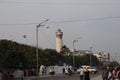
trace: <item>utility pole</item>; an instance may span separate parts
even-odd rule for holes
[[[41,27],[45,26],[43,23],[47,22],[49,20],[47,19],[45,20],[36,26],[36,66],[37,64],[36,68],[37,76],[38,74],[39,63],[38,60],[39,62],[38,55],[38,28]]]
[[[74,40],[73,41],[73,69],[75,66],[75,58],[74,60],[75,54],[75,49],[74,45],[76,41],[77,43],[80,38],[81,40],[81,37],[78,38]]]
[[[93,47],[91,45],[90,50],[90,66],[92,66],[92,62],[91,58],[92,54],[92,49]]]

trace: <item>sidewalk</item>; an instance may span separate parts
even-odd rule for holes
[[[50,77],[52,77],[52,75],[42,75],[44,76],[40,75],[42,76],[33,76],[25,77],[24,80],[33,80],[42,79]],[[102,79],[101,75],[97,75],[99,76],[93,77],[89,80],[102,80]],[[59,74],[55,74],[54,77],[58,77],[56,76],[60,77],[59,76],[63,77],[67,75]]]
[[[24,78],[24,80],[32,80],[40,78],[44,78],[51,77],[53,76],[48,74],[46,75],[41,76],[43,75],[40,76],[29,76]],[[54,74],[56,75],[52,75],[55,76],[63,76],[63,74]]]
[[[102,79],[101,75],[99,75],[95,77],[91,77],[93,78],[90,80],[102,80]]]

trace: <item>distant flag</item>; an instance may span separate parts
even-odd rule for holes
[[[48,27],[50,26],[46,27],[46,28],[50,28]]]
[[[93,47],[91,45],[90,49],[91,51]]]
[[[23,35],[23,38],[27,38],[27,35]]]

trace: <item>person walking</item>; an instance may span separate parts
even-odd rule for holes
[[[71,76],[72,74],[72,72],[70,68],[68,68],[68,75]]]
[[[109,69],[108,76],[107,80],[114,80],[114,76],[113,69],[111,69],[110,71]]]
[[[90,80],[90,72],[88,68],[89,67],[85,67],[84,72],[84,80]]]
[[[80,69],[80,74],[79,72],[80,76],[80,80],[84,80],[84,71],[81,67]]]
[[[117,68],[116,77],[115,75],[115,80],[120,80],[120,66],[118,66]]]
[[[102,70],[102,78],[103,80],[107,80],[108,76],[109,69],[107,68],[109,67],[104,66]]]

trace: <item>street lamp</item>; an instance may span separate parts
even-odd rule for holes
[[[78,41],[79,40],[73,40],[73,69],[75,65],[74,56],[75,56],[74,53],[75,52],[74,43]]]
[[[74,58],[75,54],[74,56],[75,52],[74,43],[79,41],[77,40],[81,38],[80,36],[79,38],[78,38],[74,40],[73,41],[73,69],[75,66],[75,60]]]
[[[36,65],[37,76],[38,74],[38,70],[39,64],[38,60],[39,62],[38,57],[38,28],[41,27],[45,26],[43,23],[47,22],[49,20],[47,19],[45,20],[36,26],[36,61],[37,67]]]
[[[93,47],[91,45],[90,50],[90,66],[92,66],[91,55],[92,55],[91,52],[92,54],[92,49]]]

